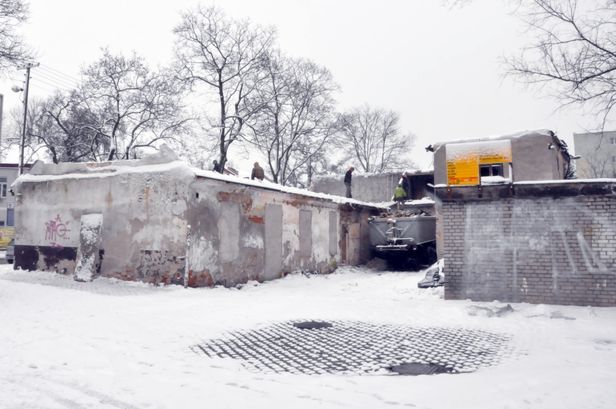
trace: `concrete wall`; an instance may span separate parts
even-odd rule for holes
[[[191,185],[191,198],[188,205],[187,219],[190,224],[189,285],[205,285],[216,284],[231,285],[252,280],[260,281],[278,278],[292,271],[301,270],[322,273],[330,272],[342,261],[338,243],[341,229],[346,227],[340,222],[340,212],[337,203],[277,191],[227,183],[205,178],[197,178]]]
[[[341,231],[357,229],[361,232],[366,229],[368,215],[377,210],[357,205],[351,207],[315,197],[244,184],[227,176],[206,177],[179,161],[171,164],[147,165],[140,167],[136,163],[116,164],[114,170],[95,169],[95,174],[88,174],[87,165],[67,167],[68,175],[59,170],[57,175],[29,175],[19,180],[17,203],[16,267],[31,270],[36,269],[73,274],[79,238],[80,219],[83,214],[102,213],[103,220],[100,275],[154,283],[171,283],[204,286],[218,284],[230,286],[252,280],[263,281],[280,277],[289,272],[299,270],[321,273],[330,272],[341,262],[356,264],[366,261],[361,249],[361,241],[341,240]],[[342,254],[353,254],[357,256],[344,258]]]
[[[541,132],[530,132],[525,134],[509,137],[505,137],[496,139],[508,139],[511,141],[513,176],[513,181],[555,180],[564,179],[566,166],[563,154],[557,149],[548,149],[548,146],[555,141],[554,136]],[[434,178],[435,184],[447,184],[447,143],[439,146],[434,153]],[[473,141],[460,141],[466,143],[470,143]]]
[[[519,302],[605,306],[616,306],[616,183],[542,183],[534,184],[516,184],[512,186],[484,186],[480,191],[475,187],[437,188],[441,241],[439,247],[439,257],[444,257],[446,278],[445,295],[447,299],[471,299],[481,301],[495,300]]]
[[[20,183],[17,199],[16,250],[16,267],[29,270],[36,269],[70,273],[74,272],[76,251],[79,243],[80,218],[83,214],[103,213],[102,263],[101,273],[106,276],[149,282],[181,282],[187,227],[185,215],[189,193],[189,182],[192,176],[185,167],[179,166],[160,172],[135,172],[86,177],[50,177],[39,182],[35,176]]]
[[[576,172],[578,178],[612,178],[616,177],[616,131],[600,132],[592,133],[574,134],[574,142],[575,154],[582,157],[576,161]]]
[[[379,174],[368,174],[364,175],[360,174],[355,170],[352,181],[352,194],[355,199],[367,202],[384,202],[391,201],[394,190],[400,180],[401,172],[390,172]],[[311,187],[311,191],[341,196],[345,196],[345,186],[343,182],[344,174],[339,177],[325,176],[316,178]],[[433,184],[433,176],[431,172],[413,174],[411,177],[413,199],[419,199],[429,196],[427,184]]]

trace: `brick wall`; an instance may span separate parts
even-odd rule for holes
[[[609,183],[603,182],[567,183],[541,183],[475,187],[441,187],[436,189],[440,219],[439,257],[444,257],[447,282],[444,295],[448,299],[470,299],[480,301],[498,301],[605,306],[616,306],[616,181]]]

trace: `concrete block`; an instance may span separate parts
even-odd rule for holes
[[[88,214],[81,217],[79,240],[74,277],[75,281],[92,281],[98,272],[99,268],[99,252],[102,239],[102,232],[103,214]]]

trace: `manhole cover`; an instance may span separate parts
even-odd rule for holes
[[[293,323],[294,326],[300,329],[306,329],[310,330],[315,329],[319,329],[332,327],[332,324],[328,322],[322,321],[302,321],[304,322],[299,322]]]
[[[194,351],[212,358],[229,358],[239,360],[248,370],[273,373],[318,374],[389,374],[396,373],[401,375],[472,372],[480,368],[497,364],[502,358],[511,354],[509,344],[510,336],[486,331],[457,328],[415,327],[354,321],[297,320],[278,323],[252,330],[230,332],[221,338],[208,340],[192,347]]]
[[[429,375],[445,373],[452,373],[453,369],[442,365],[430,363],[421,363],[412,362],[408,363],[402,363],[402,364],[390,367],[389,370],[394,373],[401,375]]]

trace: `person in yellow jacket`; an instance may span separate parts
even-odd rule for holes
[[[394,190],[393,200],[397,203],[397,207],[399,211],[401,204],[401,203],[405,201],[406,199],[407,193],[402,184],[398,184]]]

